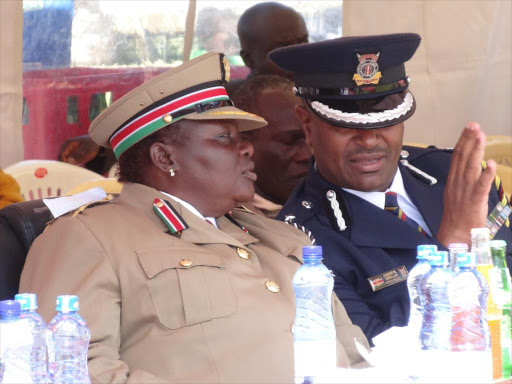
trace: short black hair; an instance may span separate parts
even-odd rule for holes
[[[255,107],[257,96],[276,89],[292,92],[294,85],[292,80],[276,75],[259,75],[243,83],[235,92],[232,98],[232,100],[236,107],[244,111],[254,113],[256,112]]]
[[[117,178],[120,183],[136,183],[145,184],[145,178],[146,170],[153,165],[149,150],[152,144],[156,142],[171,143],[180,145],[184,143],[183,124],[183,119],[169,125],[157,131],[138,142],[121,154],[119,161],[119,166],[116,174]]]

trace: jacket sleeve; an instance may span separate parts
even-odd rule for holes
[[[91,338],[88,354],[89,374],[93,383],[161,383],[165,381],[146,372],[138,370],[131,371],[129,366],[120,359],[119,351],[121,343],[121,302],[119,281],[102,247],[93,234],[81,221],[78,217],[66,217],[60,219],[36,239],[27,257],[20,281],[20,292],[33,292],[38,294],[39,312],[48,323],[55,314],[55,297],[64,294],[71,294],[79,296],[80,314],[85,320],[91,332]]]
[[[333,292],[332,299],[332,305],[337,338],[344,349],[344,352],[338,350],[337,353],[339,357],[341,353],[346,353],[351,367],[358,368],[368,367],[369,365],[356,348],[355,340],[356,340],[369,351],[370,347],[367,339],[364,334],[358,326],[352,323],[343,305],[335,294]]]
[[[372,310],[364,301],[356,291],[351,284],[347,283],[342,277],[336,275],[334,290],[342,303],[346,312],[350,313],[350,318],[354,323],[359,324],[366,337],[371,338],[391,327],[389,323],[383,320],[376,311]]]

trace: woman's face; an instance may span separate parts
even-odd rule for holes
[[[253,172],[254,164],[250,158],[254,152],[252,145],[240,138],[236,121],[222,120],[192,121],[188,120],[181,120],[182,127],[182,136],[178,145],[173,146],[172,157],[176,174],[172,179],[173,189],[180,192],[176,195],[193,205],[205,216],[219,216],[226,213],[232,208],[244,202],[251,201],[254,195],[254,183],[257,175]]]

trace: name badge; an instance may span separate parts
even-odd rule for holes
[[[395,269],[367,278],[373,291],[377,291],[382,289],[393,285],[406,280],[408,276],[408,272],[405,266],[401,266]]]

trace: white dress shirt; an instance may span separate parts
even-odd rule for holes
[[[405,189],[399,167],[397,171],[390,187],[384,192],[365,192],[344,188],[344,190],[363,199],[372,204],[382,209],[385,207],[385,193],[390,191],[397,193],[398,204],[404,213],[422,227],[429,236],[433,236],[421,214],[408,195]]]
[[[209,222],[215,226],[217,228],[219,227],[218,226],[216,222],[216,218],[212,217],[205,217],[194,207],[190,204],[184,201],[177,197],[162,191],[160,192],[168,196],[180,204],[187,209],[192,213],[200,218]]]

